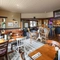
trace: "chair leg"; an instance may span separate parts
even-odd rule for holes
[[[6,60],[8,60],[8,56],[7,55],[5,56]]]

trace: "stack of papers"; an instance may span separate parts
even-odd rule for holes
[[[39,52],[35,54],[31,57],[34,59],[34,60],[41,56],[42,54]]]

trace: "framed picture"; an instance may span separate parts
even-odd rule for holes
[[[14,26],[15,28],[18,27],[18,21],[14,21],[13,24],[14,22]]]
[[[8,26],[11,26],[9,27],[13,26],[13,22],[8,22]]]

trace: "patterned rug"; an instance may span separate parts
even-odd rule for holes
[[[8,55],[8,59],[11,60],[22,60],[21,57],[20,53],[16,50],[17,51],[15,51],[12,53]]]
[[[30,41],[30,39],[26,39],[25,41],[24,39],[24,44],[25,50],[24,50],[23,46],[20,50],[24,52],[23,58],[25,58],[25,60],[31,60],[31,58],[27,55],[30,53],[35,50],[44,45],[44,44],[39,41],[32,40],[31,44]],[[14,52],[9,54],[8,56],[8,60],[22,60],[19,52],[18,51],[14,51]],[[4,60],[5,60],[5,59],[4,58]]]

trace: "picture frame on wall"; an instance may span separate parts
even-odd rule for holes
[[[13,24],[14,24],[14,28],[17,28],[18,26],[18,21],[14,21]]]
[[[8,26],[11,27],[13,26],[13,22],[8,22]]]

